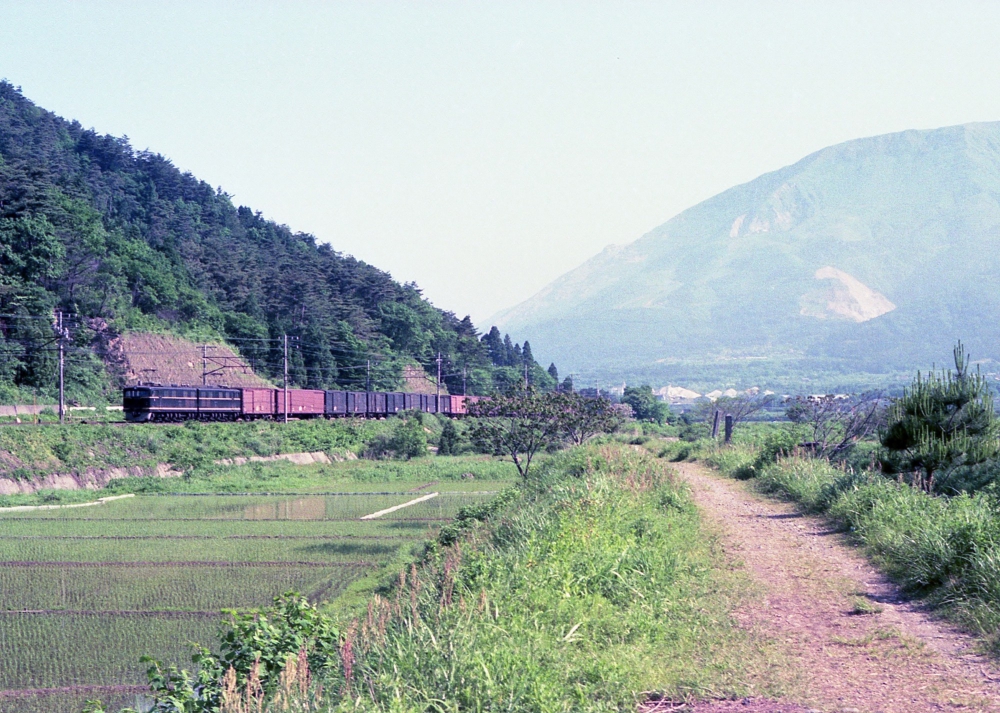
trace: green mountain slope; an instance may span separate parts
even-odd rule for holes
[[[855,372],[886,373],[926,366],[947,356],[954,338],[963,338],[976,358],[1000,359],[1000,123],[982,123],[860,139],[824,149],[782,169],[726,191],[686,211],[626,247],[610,247],[525,302],[496,316],[497,325],[542,344],[565,366],[575,371],[593,365],[604,375],[628,373],[663,379],[742,375],[739,379],[780,382],[790,375],[828,377]]]
[[[488,391],[523,372],[523,364],[497,366],[469,318],[461,319],[428,303],[414,284],[398,284],[388,274],[263,217],[249,208],[233,206],[228,195],[177,169],[161,155],[131,149],[127,140],[99,134],[35,106],[10,84],[0,80],[0,398],[17,398],[32,390],[51,395],[56,381],[53,313],[63,311],[71,338],[67,371],[70,395],[88,399],[114,388],[114,374],[105,371],[103,359],[110,341],[125,330],[171,331],[199,338],[221,337],[235,345],[266,377],[281,375],[283,334],[291,335],[290,371],[293,383],[308,387],[364,387],[372,363],[373,388],[399,387],[405,363],[418,362],[433,374],[441,352],[446,383],[453,393],[462,393],[463,375],[470,393]],[[548,386],[552,378],[532,360],[528,367],[537,384]]]

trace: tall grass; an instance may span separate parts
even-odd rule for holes
[[[528,494],[493,525],[444,553],[432,567],[403,576],[391,596],[374,602],[368,616],[360,622],[354,646],[359,652],[350,686],[361,699],[342,698],[332,710],[425,710],[434,703],[438,710],[620,710],[636,706],[645,691],[657,691],[678,699],[693,695],[737,695],[746,692],[743,675],[758,653],[746,634],[734,627],[714,569],[718,563],[700,528],[698,516],[683,486],[657,460],[629,449],[607,446],[575,452],[548,465],[540,488]]]

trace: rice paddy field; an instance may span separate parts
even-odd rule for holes
[[[224,610],[268,605],[274,597],[291,589],[333,606],[347,590],[362,593],[407,559],[462,507],[484,500],[514,480],[513,468],[481,457],[419,459],[411,463],[351,462],[326,466],[232,466],[193,480],[162,481],[134,488],[136,496],[89,507],[28,511],[0,511],[0,711],[7,713],[79,713],[87,699],[98,698],[115,706],[134,705],[145,689],[144,655],[191,668],[192,641],[212,648]]]

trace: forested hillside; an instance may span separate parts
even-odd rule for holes
[[[449,390],[461,394],[464,377],[469,393],[487,392],[523,376],[525,359],[519,348],[518,362],[492,354],[469,319],[433,307],[414,284],[398,284],[389,274],[262,216],[247,206],[234,206],[227,194],[174,167],[165,156],[132,149],[127,139],[101,135],[37,107],[9,83],[0,80],[0,389],[15,397],[31,390],[52,394],[56,371],[55,315],[62,311],[67,329],[67,388],[71,396],[90,397],[117,387],[114,366],[106,363],[109,342],[125,331],[169,331],[201,339],[226,339],[268,377],[281,373],[283,334],[290,337],[290,373],[293,383],[306,387],[363,387],[370,375],[372,387],[397,388],[404,364],[416,362],[436,374],[438,352]],[[554,381],[529,355],[529,377],[541,387],[553,387]]]

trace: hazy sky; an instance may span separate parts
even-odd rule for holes
[[[153,150],[269,217],[391,272],[396,279],[416,281],[436,304],[482,322],[497,310],[517,303],[611,243],[627,243],[695,203],[835,142],[892,131],[1000,118],[1000,3],[835,2],[531,3],[243,2],[0,2],[0,72],[37,104],[102,132],[129,136],[135,148]]]

